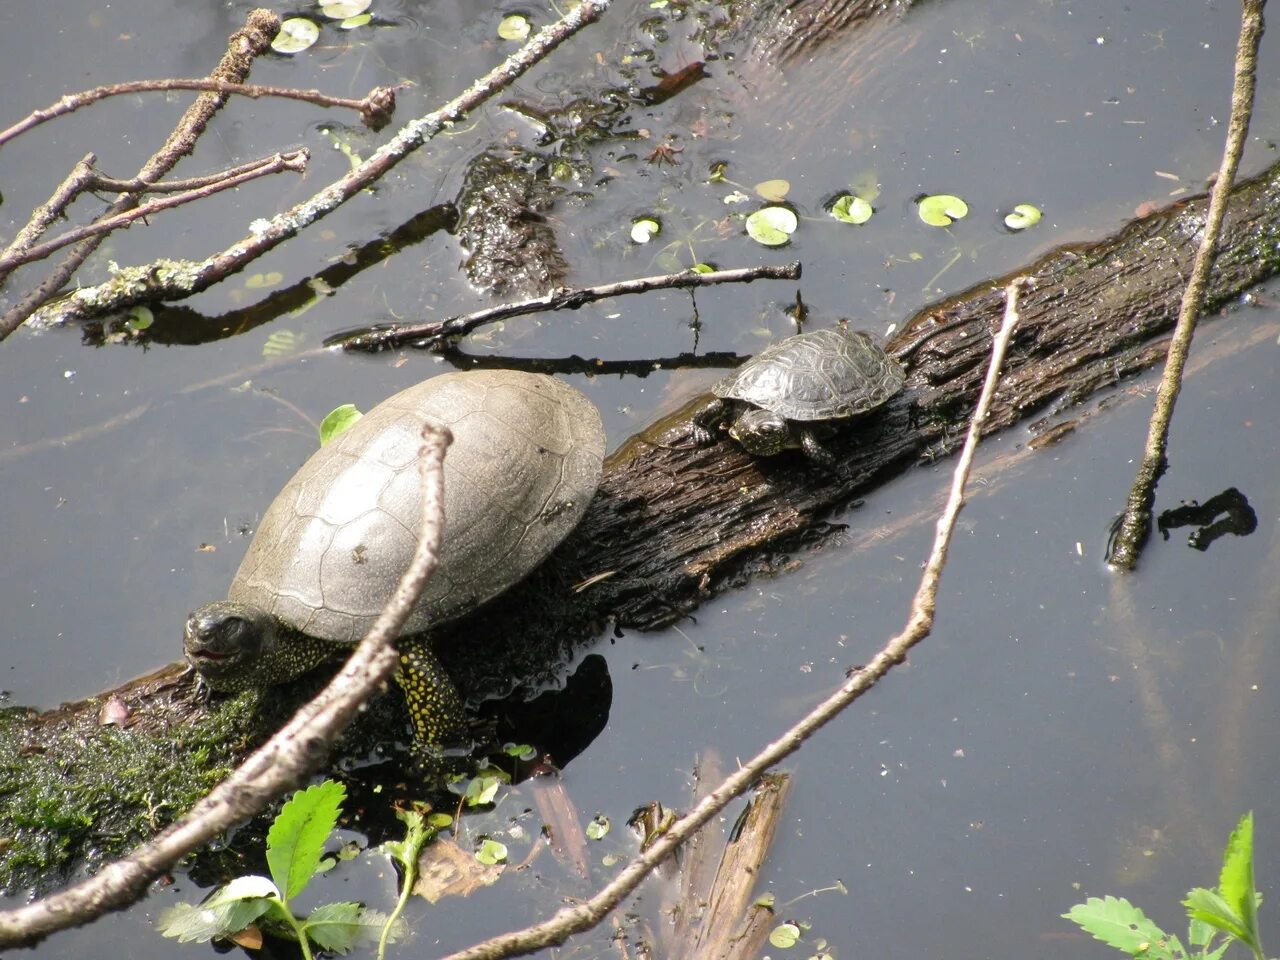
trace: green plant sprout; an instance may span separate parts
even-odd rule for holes
[[[1251,812],[1241,818],[1226,845],[1217,889],[1193,888],[1183,901],[1189,919],[1188,942],[1195,952],[1189,951],[1175,935],[1165,933],[1138,908],[1123,898],[1091,897],[1062,915],[1099,940],[1130,956],[1147,960],[1219,960],[1233,941],[1238,941],[1251,950],[1256,960],[1265,960],[1257,922],[1257,910],[1262,898],[1255,888],[1253,865],[1253,817]]]
[[[305,960],[312,960],[312,947],[343,955],[359,941],[372,938],[381,931],[381,945],[393,936],[392,919],[352,901],[321,905],[304,918],[297,918],[290,904],[316,876],[330,869],[336,861],[323,855],[324,848],[337,824],[345,794],[343,785],[328,780],[295,793],[284,805],[268,831],[266,857],[270,878],[252,875],[239,877],[220,887],[200,904],[176,904],[158,918],[157,925],[162,935],[186,942],[231,938],[255,923],[267,930],[297,941]],[[421,846],[412,823],[406,820],[410,836],[390,854],[396,858],[414,842]],[[404,906],[397,905],[396,917]]]

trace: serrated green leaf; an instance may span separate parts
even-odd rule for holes
[[[1233,913],[1241,922],[1246,934],[1242,939],[1252,948],[1257,938],[1257,924],[1253,854],[1253,817],[1250,811],[1241,818],[1229,839],[1224,852],[1218,887],[1221,897],[1231,908]]]
[[[183,942],[207,942],[218,937],[227,937],[241,931],[258,919],[271,908],[271,902],[263,899],[243,899],[225,902],[216,906],[179,903],[164,911],[157,920],[157,927],[162,935]]]
[[[286,900],[293,898],[306,887],[320,866],[324,845],[336,825],[345,795],[345,786],[336,782],[327,780],[296,793],[285,803],[268,832],[266,856],[271,875]]]
[[[1193,919],[1189,922],[1188,931],[1189,943],[1194,947],[1201,949],[1208,946],[1219,933],[1215,928],[1201,921]]]
[[[386,918],[376,911],[367,911],[358,903],[342,902],[322,905],[314,910],[303,923],[303,933],[314,943],[322,949],[344,955],[360,942],[376,938]]]
[[[1133,955],[1157,956],[1151,951],[1168,940],[1166,934],[1138,908],[1125,899],[1108,896],[1103,898],[1089,897],[1085,903],[1075,905],[1063,917],[1072,921],[1095,938],[1123,952]]]
[[[1187,909],[1189,919],[1200,921],[1226,933],[1230,936],[1247,942],[1247,932],[1242,921],[1217,891],[1201,888],[1193,888],[1182,903]]]

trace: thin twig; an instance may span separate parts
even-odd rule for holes
[[[1169,348],[1165,371],[1158,388],[1144,453],[1107,561],[1118,569],[1133,570],[1150,532],[1156,485],[1167,466],[1166,452],[1169,427],[1181,385],[1183,371],[1217,251],[1217,244],[1237,169],[1249,128],[1256,83],[1255,73],[1258,48],[1262,34],[1264,0],[1242,0],[1242,23],[1237,48],[1231,110],[1226,142],[1217,178],[1211,190],[1209,208],[1202,237],[1182,299],[1179,316]]]
[[[48,323],[74,321],[124,309],[143,302],[182,299],[202,291],[235,272],[356,196],[430,139],[451,126],[512,82],[586,25],[594,22],[609,5],[610,0],[585,0],[580,5],[533,36],[526,45],[443,107],[405,125],[395,136],[352,171],[297,206],[262,223],[249,236],[201,262],[166,262],[161,270],[156,263],[118,270],[112,279],[94,287],[82,287],[42,313]],[[0,338],[6,333],[0,321]]]
[[[173,867],[181,858],[236,824],[262,810],[272,800],[300,782],[323,762],[332,743],[371,695],[390,679],[399,661],[393,643],[427,580],[438,566],[439,545],[444,523],[443,457],[452,439],[447,429],[425,426],[420,460],[423,488],[420,537],[412,560],[383,611],[337,675],[281,729],[183,817],[125,857],[105,866],[94,876],[52,896],[17,909],[0,912],[0,948],[31,943],[55,931],[82,924],[135,900],[152,880]]]
[[[758,279],[800,279],[801,263],[793,262],[785,265],[768,265],[700,273],[685,271],[575,289],[557,288],[537,297],[487,308],[468,314],[422,324],[392,324],[351,333],[337,333],[326,340],[326,346],[340,346],[346,350],[372,351],[464,335],[481,326],[516,316],[561,309],[576,309],[588,303],[620,295],[642,293],[660,289],[686,288],[725,283],[748,283]]]
[[[217,179],[209,178],[192,178],[206,181],[202,186],[147,202],[119,214],[72,229],[53,239],[30,247],[22,253],[0,256],[0,279],[23,264],[40,260],[64,247],[84,239],[129,226],[135,221],[169,209],[202,199],[261,177],[285,171],[305,173],[310,156],[309,150],[303,148],[287,154],[278,154],[264,162],[257,162],[249,169]]]
[[[1008,284],[1003,324],[993,341],[992,355],[980,398],[972,416],[965,444],[958,460],[948,501],[939,519],[934,544],[903,631],[889,641],[866,666],[855,668],[841,687],[794,726],[732,774],[668,829],[666,833],[589,900],[561,910],[547,922],[499,936],[448,956],[444,960],[489,960],[526,954],[565,942],[570,935],[591,928],[627,897],[651,871],[736,797],[745,792],[766,770],[799,749],[802,743],[878,682],[895,665],[904,662],[908,651],[931,632],[938,585],[954,526],[964,500],[964,487],[984,421],[994,394],[1007,345],[1017,321],[1018,290],[1025,280],[1021,277]]]
[[[211,119],[226,101],[226,95],[205,92],[199,95],[194,103],[187,109],[166,141],[139,171],[138,178],[154,182],[164,176],[185,156],[193,151],[197,140]],[[229,38],[228,47],[211,76],[216,79],[238,82],[246,77],[254,60],[268,49],[279,28],[280,17],[269,10],[256,9],[249,12],[244,26]],[[94,236],[81,241],[46,278],[0,318],[0,341],[5,338],[66,285],[79,267],[101,244],[102,236]],[[137,205],[140,199],[134,193],[118,197],[104,215],[113,216]]]
[[[65,210],[85,188],[84,184],[94,177],[93,165],[96,161],[96,155],[90,152],[74,166],[71,172],[57,188],[46,203],[36,208],[28,222],[19,232],[3,253],[4,260],[16,256],[28,250],[53,222],[65,214]],[[0,270],[0,283],[10,271]]]
[[[325,107],[347,108],[360,112],[365,123],[375,129],[386,123],[394,104],[394,88],[377,87],[362,99],[332,97],[320,91],[244,84],[206,77],[193,79],[179,78],[133,81],[107,85],[63,96],[49,107],[33,111],[28,117],[0,132],[0,147],[17,136],[39,125],[72,112],[82,107],[109,97],[147,92],[185,90],[204,91],[255,98],[268,97],[294,99]]]

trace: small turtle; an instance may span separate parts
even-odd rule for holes
[[[798,334],[774,343],[713,386],[714,398],[693,416],[693,438],[698,444],[712,443],[715,427],[729,420],[728,432],[750,454],[767,457],[797,446],[811,459],[833,470],[836,461],[820,440],[834,430],[836,422],[864,414],[884,404],[904,387],[905,374],[899,363],[886,355],[867,333],[836,328]]]
[[[427,422],[448,427],[455,438],[444,459],[445,525],[439,563],[403,629],[397,679],[406,696],[420,750],[463,741],[467,729],[461,699],[422,631],[464,614],[527,576],[579,522],[598,485],[606,439],[598,411],[581,392],[549,376],[510,371],[476,371],[441,375],[408,388],[376,406],[349,429],[310,457],[267,509],[224,600],[204,605],[187,618],[184,641],[185,656],[211,690],[233,691],[290,680],[357,643],[372,625],[408,564],[419,538],[421,490],[418,461],[421,427]]]

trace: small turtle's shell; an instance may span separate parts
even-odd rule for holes
[[[606,439],[597,408],[579,391],[549,376],[509,371],[478,371],[440,375],[403,391],[376,406],[348,430],[312,455],[270,505],[230,587],[229,599],[262,607],[290,626],[317,638],[346,643],[357,642],[374,622],[408,564],[418,540],[421,490],[418,460],[423,422],[447,426],[455,436],[444,461],[446,523],[439,565],[403,630],[407,634],[460,615],[524,578],[578,524],[598,485]]]
[[[788,337],[770,346],[711,388],[716,396],[765,408],[791,421],[811,421],[852,417],[880,406],[900,391],[906,379],[902,367],[861,331],[824,329]]]

